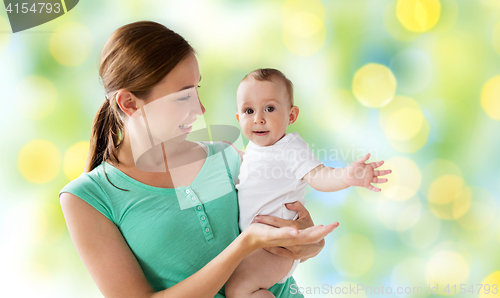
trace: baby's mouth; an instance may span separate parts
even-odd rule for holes
[[[266,135],[269,131],[252,131],[258,136],[262,136]]]

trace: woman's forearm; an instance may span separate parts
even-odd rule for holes
[[[196,298],[208,297],[213,298],[226,282],[243,259],[258,247],[249,242],[248,238],[244,232],[239,236],[225,249],[216,257],[201,269],[197,272],[181,282],[165,290],[153,294],[150,298],[167,298],[172,297],[179,298],[183,297]]]

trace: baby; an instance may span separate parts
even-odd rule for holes
[[[256,215],[271,215],[294,221],[297,216],[296,212],[286,208],[284,204],[299,201],[304,204],[305,188],[307,184],[319,191],[332,192],[352,186],[362,186],[374,191],[381,191],[370,183],[385,183],[387,179],[377,178],[392,172],[388,170],[382,171],[373,170],[383,164],[383,161],[365,164],[371,154],[367,155],[344,168],[334,168],[326,167],[314,157],[307,144],[296,132],[286,134],[287,126],[295,122],[299,113],[299,108],[293,105],[293,84],[277,69],[258,69],[244,77],[237,90],[237,119],[240,123],[243,134],[250,141],[244,154],[237,185],[240,214],[239,224],[242,231],[248,227]],[[260,249],[251,254],[241,262],[226,284],[226,298],[255,297],[274,297],[267,289],[276,283],[283,283],[291,276],[300,260],[291,260]]]

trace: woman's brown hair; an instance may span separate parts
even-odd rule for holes
[[[115,99],[116,92],[123,89],[132,92],[137,98],[147,99],[153,87],[163,79],[176,65],[194,50],[184,38],[173,31],[158,23],[149,21],[141,21],[122,26],[112,33],[103,48],[101,55],[99,73],[107,95],[105,100],[95,116],[92,127],[89,154],[85,172],[90,172],[104,161],[110,161],[118,164],[117,151],[120,147],[124,130],[124,124],[122,118],[124,114],[118,106]]]

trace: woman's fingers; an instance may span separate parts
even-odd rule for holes
[[[298,230],[298,234],[296,237],[300,242],[304,244],[309,243],[315,243],[320,241],[326,236],[339,226],[338,222],[323,226],[321,225],[320,225],[308,228],[309,229],[302,230]],[[301,242],[304,241],[306,242]]]
[[[374,176],[381,176],[386,175],[392,173],[392,170],[388,169],[390,170],[375,170],[374,172]]]
[[[299,230],[289,227],[276,228],[265,224],[257,223],[253,223],[243,232],[255,235],[252,238],[251,242],[256,244],[259,247],[288,247],[300,245],[308,245],[312,243],[317,243],[322,244],[323,238],[334,230],[340,224],[337,222],[332,224],[323,226],[321,225],[311,227],[303,230]],[[311,251],[317,252],[317,249],[313,248]]]
[[[264,249],[269,252],[274,254],[277,255],[291,259],[300,259],[297,254],[293,253],[293,252],[286,248],[280,247],[265,247]]]
[[[282,218],[274,217],[276,216],[259,215],[254,218],[254,222],[265,224],[279,228],[284,227],[292,227],[296,229],[298,229],[298,224],[293,220],[287,220]]]
[[[309,217],[310,215],[308,211],[301,202],[297,201],[296,202],[290,203],[285,204],[286,208],[290,210],[296,211],[298,213],[298,217],[299,219],[302,218]]]

